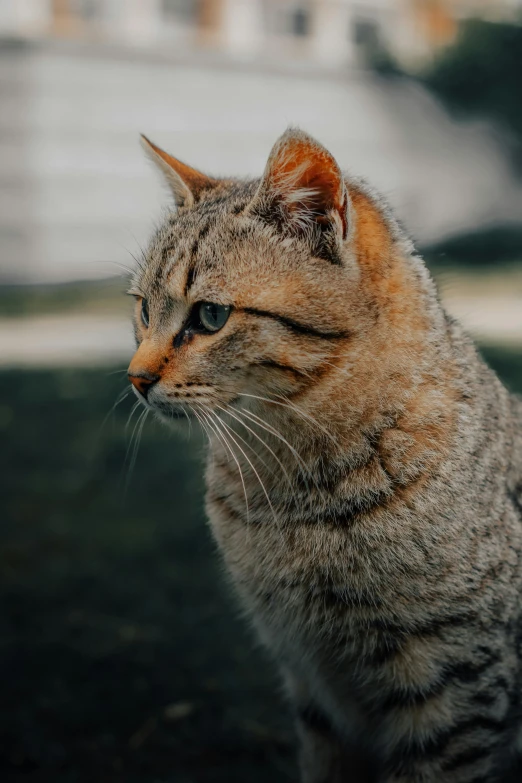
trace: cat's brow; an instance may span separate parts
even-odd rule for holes
[[[351,333],[340,331],[324,331],[298,321],[278,313],[251,308],[242,308],[243,312],[259,317],[272,319],[299,333],[324,339],[340,339],[349,337]]]
[[[187,297],[195,279],[197,271],[196,266],[197,255],[200,243],[208,233],[211,225],[210,220],[200,228],[199,233],[194,238],[188,254],[189,259],[187,269],[187,275],[185,285],[185,296]]]

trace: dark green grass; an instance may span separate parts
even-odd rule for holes
[[[108,375],[106,371],[0,372],[0,474],[2,478],[0,632],[1,700],[0,725],[0,779],[15,783],[214,783],[274,783],[295,780],[290,724],[273,669],[240,618],[203,518],[202,440],[183,442],[150,422],[145,428],[136,466],[125,492],[126,421],[130,405],[122,403],[102,428],[102,423],[124,381],[124,375]],[[507,351],[487,351],[488,358],[513,390],[522,391],[522,355]]]
[[[124,382],[125,375],[109,375],[104,371],[0,372],[0,422],[3,447],[0,453],[2,483],[0,656],[2,679],[0,698],[0,779],[12,781],[117,781],[128,782],[287,781],[292,779],[292,738],[272,666],[256,647],[253,636],[240,619],[203,518],[202,440],[187,444],[152,423],[145,428],[135,469],[125,492],[125,454],[130,434],[124,431],[130,405],[123,402],[102,428],[102,422]],[[166,706],[185,703],[186,717],[168,721]]]
[[[436,276],[442,268],[452,272],[467,271],[494,271],[501,275],[504,271],[520,269],[521,265],[522,245],[522,225],[516,224],[499,225],[453,236],[425,247],[419,249],[431,272]]]

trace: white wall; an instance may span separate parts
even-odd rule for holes
[[[351,73],[345,80],[310,75],[292,76],[250,68],[219,68],[155,63],[146,58],[113,59],[43,47],[0,58],[0,90],[4,98],[0,115],[0,276],[5,280],[59,280],[115,274],[119,264],[133,263],[129,253],[145,242],[167,199],[158,177],[141,152],[138,141],[140,131],[183,160],[213,175],[260,176],[272,144],[290,123],[303,127],[328,146],[344,168],[368,178],[391,202],[416,237],[426,240],[478,225],[518,218],[522,209],[522,186],[513,180],[501,150],[482,126],[456,124],[422,89],[396,85],[383,86],[363,74]]]
[[[51,0],[0,0],[0,32],[15,34],[37,34],[45,30],[50,25],[51,19]]]

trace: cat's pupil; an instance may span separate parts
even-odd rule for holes
[[[214,303],[203,302],[199,308],[199,317],[201,324],[206,331],[213,332],[220,330],[225,324],[228,319],[231,307]]]
[[[143,322],[146,327],[150,326],[149,325],[149,316],[148,303],[146,299],[142,299],[141,317]]]

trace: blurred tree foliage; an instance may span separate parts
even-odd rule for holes
[[[520,263],[522,244],[522,226],[515,224],[508,224],[489,227],[479,230],[460,234],[420,248],[420,251],[431,271],[437,272],[441,266],[454,268],[461,267],[478,267],[482,268],[494,266],[500,271],[505,268]]]
[[[522,71],[522,26],[504,23],[495,23],[479,20],[469,20],[462,23],[458,39],[455,45],[445,50],[421,77],[423,83],[456,112],[491,118],[512,135],[518,158],[522,164],[522,96],[520,82]]]

